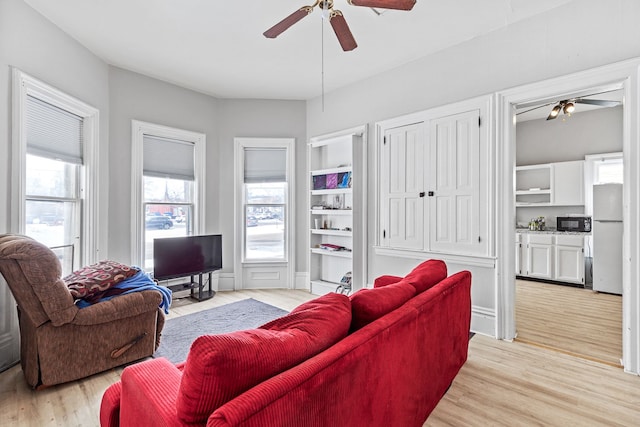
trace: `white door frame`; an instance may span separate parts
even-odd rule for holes
[[[497,121],[497,170],[496,174],[497,210],[496,220],[497,240],[497,255],[499,260],[496,296],[496,338],[511,340],[515,337],[515,262],[513,250],[513,242],[515,238],[515,212],[514,208],[515,168],[515,106],[522,103],[538,102],[567,95],[575,95],[588,89],[620,87],[624,93],[623,127],[624,175],[623,215],[625,230],[623,243],[623,364],[625,371],[638,374],[640,370],[640,282],[640,224],[638,220],[640,212],[640,125],[638,118],[640,114],[639,59],[634,59],[528,85],[497,93],[496,113]]]

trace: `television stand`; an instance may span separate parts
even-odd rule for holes
[[[210,299],[215,295],[215,291],[213,291],[212,286],[212,274],[211,270],[208,274],[208,285],[206,291],[203,281],[203,272],[197,275],[198,281],[196,283],[194,280],[196,275],[190,275],[190,281],[185,283],[168,286],[169,289],[174,292],[190,289],[190,297],[195,299],[200,302]]]

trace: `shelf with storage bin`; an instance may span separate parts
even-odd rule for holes
[[[343,258],[352,258],[352,252],[350,251],[343,251],[335,250],[335,251],[318,248],[311,248],[311,253],[319,255],[328,256],[338,257]]]
[[[311,233],[314,234],[333,236],[345,236],[349,237],[353,236],[351,231],[344,230],[322,229],[311,229]]]
[[[311,214],[314,215],[347,215],[351,216],[352,214],[352,210],[350,209],[311,209]]]
[[[313,195],[328,195],[347,194],[351,194],[353,189],[349,188],[335,188],[337,189],[332,189],[312,190],[311,193]]]
[[[312,170],[311,173],[312,176],[325,175],[333,174],[348,173],[352,171],[352,167],[350,165],[348,166],[339,167],[324,169],[316,170]]]
[[[340,286],[340,282],[336,282],[321,280],[312,280],[310,285],[313,290],[314,288],[317,293],[322,294],[333,292],[336,292],[337,288]]]

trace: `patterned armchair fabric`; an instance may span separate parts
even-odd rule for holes
[[[143,291],[125,295],[81,309],[76,306],[68,288],[61,278],[61,268],[59,260],[49,248],[26,236],[6,234],[0,236],[0,272],[4,277],[16,301],[20,326],[21,346],[21,366],[27,382],[33,388],[62,383],[78,379],[152,355],[159,344],[161,330],[164,324],[164,315],[158,307],[162,299],[161,293],[153,291]]]

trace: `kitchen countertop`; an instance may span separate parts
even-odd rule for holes
[[[516,233],[521,233],[542,234],[546,234],[569,235],[591,235],[591,232],[580,232],[562,231],[558,231],[555,229],[547,229],[542,231],[530,230],[527,228],[516,228]]]

